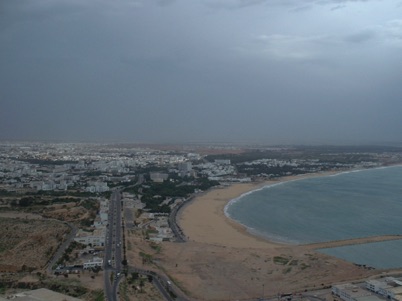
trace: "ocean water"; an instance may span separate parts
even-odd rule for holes
[[[225,208],[226,215],[247,227],[250,232],[274,241],[296,244],[301,244],[392,234],[402,234],[402,166],[381,168],[341,173],[336,175],[302,179],[271,185],[244,195],[231,201]],[[399,240],[400,248],[394,247],[399,243],[395,241],[393,246],[401,255],[402,244]],[[377,243],[376,248],[387,248],[387,243]],[[352,246],[358,249],[372,247],[368,245]],[[335,248],[330,252],[335,252],[342,253],[342,248]],[[346,253],[354,253],[349,249]],[[356,255],[360,251],[355,251]],[[330,254],[336,256],[343,256]]]
[[[389,269],[402,268],[402,240],[394,240],[392,241],[370,243],[359,245],[354,245],[318,250],[319,252],[346,260],[358,264],[363,264],[378,269]]]

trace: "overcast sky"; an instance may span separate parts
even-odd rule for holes
[[[255,142],[271,144],[354,144],[402,142],[402,0],[356,0],[96,0],[2,0],[0,4],[0,139],[54,139],[66,141],[183,142]]]

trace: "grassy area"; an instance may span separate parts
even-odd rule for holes
[[[88,289],[82,286],[82,285],[78,280],[74,279],[58,278],[60,279],[49,279],[43,283],[47,286],[46,287],[54,291],[69,295],[73,297],[77,297],[78,298],[88,293]]]
[[[94,291],[93,294],[94,294],[93,296],[93,300],[96,301],[104,301],[105,299],[105,298],[103,290],[96,290],[98,291]]]
[[[127,282],[125,281],[123,282],[121,282],[119,288],[120,300],[126,301],[130,301],[128,294],[128,289]]]
[[[0,285],[0,295],[5,294],[6,288],[1,282]]]
[[[284,265],[289,264],[287,263],[291,260],[290,259],[285,257],[279,256],[275,256],[273,259],[273,261],[275,264]]]
[[[155,250],[158,255],[160,253],[162,249],[162,245],[161,244],[151,243],[150,242],[150,247]]]

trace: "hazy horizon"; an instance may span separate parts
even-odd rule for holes
[[[0,8],[0,140],[10,140],[120,143],[220,143],[281,145],[310,144],[357,145],[402,143],[402,84],[402,1],[356,0],[205,0],[195,1],[173,0],[118,0],[114,1],[72,0],[2,1]]]

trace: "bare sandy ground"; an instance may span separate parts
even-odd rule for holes
[[[43,219],[42,215],[29,213],[12,211],[7,211],[5,212],[0,212],[0,217],[7,218],[11,218],[30,219]]]
[[[191,203],[184,208],[178,217],[178,221],[189,241],[185,243],[164,243],[162,251],[159,255],[159,265],[185,292],[196,300],[246,300],[250,298],[273,296],[279,293],[299,292],[312,289],[318,289],[335,283],[365,278],[380,272],[363,268],[339,259],[315,252],[316,247],[325,247],[325,245],[311,245],[299,246],[274,243],[249,234],[244,227],[228,219],[224,214],[224,208],[228,201],[239,196],[244,193],[273,182],[252,184],[237,184],[224,188],[218,188],[198,197]],[[330,244],[328,246],[344,245],[349,243],[344,241]],[[378,237],[373,240],[394,239],[396,237]],[[363,240],[356,240],[350,243],[359,243]]]
[[[223,246],[243,248],[247,247],[264,248],[275,248],[277,244],[249,235],[244,227],[227,218],[224,214],[224,208],[229,200],[236,198],[242,194],[260,187],[267,183],[257,184],[245,183],[247,184],[235,184],[229,187],[223,188],[219,188],[209,191],[208,193],[198,197],[181,212],[178,217],[178,222],[184,231],[189,241],[219,245]]]
[[[203,195],[198,196],[195,200],[181,211],[177,217],[179,225],[184,229],[184,232],[190,241],[234,247],[242,248],[247,247],[270,249],[275,248],[282,245],[255,236],[247,232],[246,228],[226,217],[223,210],[229,201],[238,197],[245,193],[261,188],[265,186],[282,182],[333,174],[334,172],[322,173],[286,177],[279,180],[274,180],[255,183],[245,183],[235,184],[226,187],[214,189]]]

